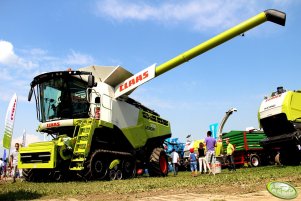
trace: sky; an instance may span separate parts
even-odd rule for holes
[[[301,88],[300,78],[301,68],[301,38],[301,2],[297,0],[275,0],[271,1],[253,0],[218,0],[212,1],[198,0],[174,1],[144,0],[137,1],[123,0],[67,0],[63,1],[13,0],[0,0],[0,130],[1,146],[4,130],[4,121],[9,101],[15,92],[18,96],[18,101],[13,138],[13,142],[21,142],[23,130],[26,129],[27,143],[43,140],[43,135],[36,132],[39,123],[36,118],[35,103],[27,101],[30,83],[35,75],[45,72],[72,69],[93,65],[120,65],[134,74],[155,63],[158,65],[199,44],[249,18],[254,16],[267,9],[279,9],[287,14],[286,27],[267,22],[213,49],[141,86],[132,93],[131,97],[157,112],[171,123],[172,137],[178,137],[182,142],[189,133],[194,140],[204,138],[210,124],[220,122],[229,108],[235,107],[238,111],[231,116],[224,127],[224,133],[233,130],[244,130],[248,127],[259,128],[257,113],[264,96],[271,94],[280,85],[289,90],[297,90]]]

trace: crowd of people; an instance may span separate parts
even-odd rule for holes
[[[16,179],[22,177],[22,170],[18,168],[18,161],[19,149],[20,145],[19,143],[15,143],[15,150],[13,150],[10,154],[8,162],[7,159],[0,158],[0,173],[1,177],[0,178],[1,180],[5,180],[8,178],[12,178],[14,184],[15,181],[16,183]]]
[[[194,148],[190,149],[189,157],[188,159],[192,176],[198,176],[198,170],[200,174],[211,174],[215,175],[216,171],[216,161],[215,150],[217,146],[217,142],[215,138],[212,137],[212,133],[213,132],[209,131],[207,133],[207,137],[205,138],[204,143],[200,142],[196,154]],[[226,155],[228,162],[228,167],[229,171],[236,171],[233,155],[235,149],[233,145],[230,143],[230,139],[228,137],[226,140],[227,147],[226,151]],[[172,163],[174,175],[175,177],[178,173],[178,168],[180,159],[179,154],[175,151],[177,150],[173,149],[171,156]]]

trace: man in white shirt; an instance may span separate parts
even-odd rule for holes
[[[171,155],[172,162],[173,166],[174,174],[175,177],[178,173],[178,164],[180,160],[179,155],[175,150],[176,149],[173,149]]]
[[[13,181],[14,183],[16,180],[17,175],[19,172],[18,167],[18,163],[19,147],[19,143],[15,143],[15,150],[11,153],[10,158],[10,167],[12,167]]]

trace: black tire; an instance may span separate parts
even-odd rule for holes
[[[285,147],[280,150],[280,154],[279,158],[282,165],[296,166],[300,165],[301,157],[300,158],[298,150],[291,148]]]
[[[116,179],[116,175],[117,175],[115,170],[110,170],[108,175],[108,179],[111,180],[111,181]]]
[[[30,182],[34,181],[34,178],[33,169],[22,169],[22,174],[25,180],[25,181],[29,181]]]
[[[123,177],[122,171],[121,170],[117,170],[116,173],[116,178],[114,179],[118,180],[121,180]]]
[[[256,154],[251,154],[250,157],[250,163],[252,167],[259,167],[261,165],[261,161],[259,156]]]
[[[136,175],[136,165],[135,160],[124,160],[122,166],[122,171],[123,177],[124,179],[131,178],[135,177]]]
[[[155,148],[152,152],[149,158],[148,169],[149,175],[152,176],[167,176],[168,174],[168,159],[166,154],[163,148]]]
[[[50,172],[49,170],[43,169],[22,169],[22,174],[25,180],[25,181],[34,182],[48,181],[50,178],[49,179]]]

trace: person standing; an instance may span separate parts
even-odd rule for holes
[[[205,138],[206,150],[207,148],[206,154],[206,158],[207,162],[211,165],[212,169],[213,170],[209,169],[209,174],[210,172],[214,174],[215,174],[215,153],[216,141],[212,136],[212,132],[210,131],[207,132],[207,137]]]
[[[226,138],[227,150],[227,158],[229,162],[229,171],[236,171],[234,160],[233,156],[234,150],[235,150],[233,145],[230,143],[230,139],[228,138]]]
[[[206,161],[205,154],[204,144],[201,142],[200,141],[198,150],[199,170],[201,174],[208,172],[207,171],[207,166],[209,171],[210,168],[208,162]],[[201,167],[204,167],[204,171],[203,173],[203,168]]]
[[[173,149],[171,155],[173,167],[174,172],[174,176],[176,176],[178,173],[178,165],[180,161],[179,154],[174,150],[176,149]]]
[[[13,182],[13,183],[16,182],[16,178],[18,173],[19,173],[18,167],[18,163],[19,147],[19,143],[15,143],[15,150],[11,153],[10,158],[10,167],[12,168]]]

